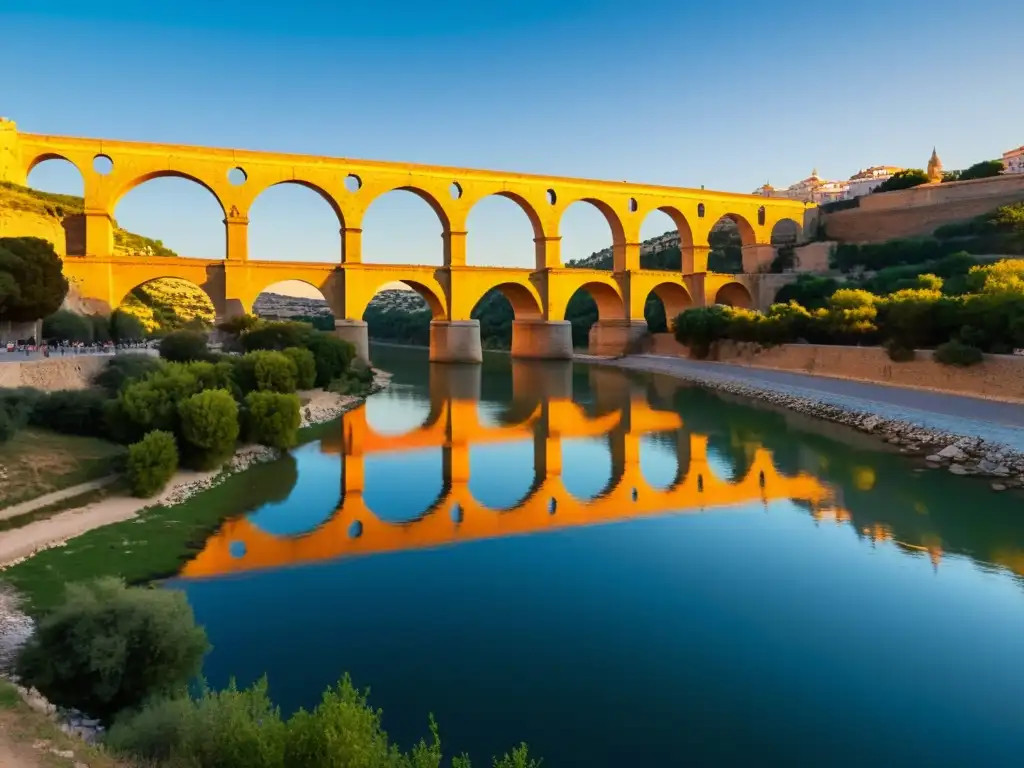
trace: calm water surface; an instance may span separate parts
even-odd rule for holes
[[[448,754],[467,751],[481,764],[522,740],[552,768],[702,765],[1015,765],[1024,751],[1024,500],[945,473],[917,471],[910,461],[833,427],[720,396],[668,379],[571,364],[522,364],[497,356],[476,367],[431,366],[420,351],[379,348],[374,360],[395,373],[394,385],[345,417],[338,429],[258,472],[270,482],[265,502],[229,521],[171,584],[185,591],[214,646],[204,672],[214,686],[269,675],[272,695],[285,711],[314,706],[323,690],[347,671],[359,687],[369,686],[390,735],[406,747],[426,733],[428,712],[435,713]]]

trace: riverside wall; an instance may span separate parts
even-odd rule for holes
[[[83,389],[89,386],[92,378],[100,371],[110,358],[110,355],[76,355],[38,360],[17,361],[16,353],[0,353],[0,388],[29,387],[45,391],[52,391],[74,389]]]
[[[935,361],[931,350],[918,350],[915,361],[892,362],[883,348],[801,344],[790,344],[767,348],[748,343],[720,342],[710,358],[720,362],[759,368],[766,368],[838,378],[1003,400],[1024,402],[1024,356],[1002,355],[987,355],[981,364],[964,368],[944,365]],[[667,333],[652,335],[646,350],[647,354],[687,357],[690,351]]]

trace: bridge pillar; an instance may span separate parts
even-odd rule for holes
[[[459,321],[435,321],[430,322],[430,347],[429,358],[431,362],[456,363],[482,363],[482,351],[479,320]]]
[[[473,364],[452,364],[446,365],[430,364],[428,377],[430,398],[432,403],[438,403],[450,400],[479,401],[482,395],[482,372],[480,366]]]
[[[368,329],[366,321],[359,320],[335,319],[335,336],[353,344],[356,351],[356,357],[364,362],[369,363]]]
[[[646,320],[620,320],[599,320],[592,325],[589,335],[589,354],[600,356],[616,356],[628,354],[636,347],[637,343],[648,331]]]
[[[513,320],[511,348],[511,358],[571,360],[573,354],[571,321],[547,321],[539,319]]]
[[[742,247],[742,261],[744,273],[751,274],[766,271],[774,259],[776,254],[775,248],[769,244],[757,244]]]

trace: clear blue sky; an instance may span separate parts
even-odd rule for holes
[[[434,0],[430,2],[277,2],[6,0],[0,6],[5,64],[0,111],[26,131],[396,160],[749,191],[767,180],[780,187],[807,176],[814,166],[826,177],[843,178],[870,164],[922,167],[935,144],[947,168],[963,167],[1024,143],[1024,104],[1019,85],[1024,66],[1024,3],[1001,0],[863,0],[859,3],[654,0],[631,3],[600,0]],[[115,216],[127,228],[162,240],[183,255],[222,257],[224,228],[213,197],[184,180],[161,179],[141,186],[122,199]],[[311,191],[285,185],[264,193],[250,212],[250,253],[254,259],[336,260],[339,248],[336,218]],[[441,263],[440,225],[424,202],[397,191],[373,204],[363,225],[366,261]],[[509,200],[485,199],[468,220],[470,264],[531,265],[532,233],[524,215]],[[564,258],[584,256],[611,243],[606,223],[595,210],[577,203],[562,222]],[[81,193],[78,174],[56,161],[38,167],[29,182],[46,190]],[[644,237],[670,229],[667,217],[655,213],[644,223]]]

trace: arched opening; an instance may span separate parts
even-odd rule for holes
[[[748,289],[742,284],[735,282],[730,282],[720,287],[716,294],[714,303],[729,306],[750,309],[754,308],[754,302]]]
[[[572,325],[573,346],[577,348],[586,348],[589,343],[589,333],[593,324],[599,320],[625,319],[625,313],[622,300],[617,291],[606,283],[588,282],[575,291],[568,301],[563,319],[570,321]]]
[[[210,190],[195,180],[178,176],[158,176],[141,182],[122,195],[115,205],[114,214],[117,224],[114,234],[115,253],[144,257],[191,257],[209,260],[225,259],[226,241],[225,213],[219,200]]]
[[[266,320],[281,320],[305,322],[320,330],[333,331],[335,327],[335,318],[322,292],[316,287],[306,282],[298,280],[286,280],[274,283],[263,289],[253,302],[252,313]]]
[[[299,182],[285,182],[268,187],[256,197],[248,211],[248,252],[250,260],[266,260],[341,263],[341,230],[343,225],[337,205],[322,191]]]
[[[215,321],[215,308],[209,296],[202,287],[185,279],[174,277],[160,277],[144,282],[131,290],[116,309],[137,319],[146,333],[152,336],[161,336],[176,330],[187,329],[207,331],[212,327]]]
[[[482,506],[495,511],[508,511],[521,507],[536,490],[537,482],[534,460],[534,447],[532,438],[508,442],[475,445],[470,448],[470,459],[469,492]]]
[[[475,266],[498,267],[510,267],[533,270],[537,266],[535,239],[544,236],[537,215],[526,201],[515,196],[499,193],[482,198],[471,209],[466,221],[466,264]]]
[[[604,436],[593,438],[562,438],[561,443],[562,465],[562,482],[566,491],[577,500],[585,502],[594,500],[609,490],[613,482],[612,457],[608,441]]]
[[[685,287],[677,283],[661,283],[652,289],[645,302],[644,312],[649,332],[654,333],[664,333],[671,331],[676,317],[682,312],[692,307],[693,303],[692,298]]]
[[[708,242],[710,249],[708,257],[708,271],[730,274],[738,274],[743,272],[742,250],[744,246],[755,244],[755,236],[753,228],[743,217],[733,214],[726,214],[715,223],[709,233]]]
[[[445,318],[443,300],[431,288],[412,280],[387,283],[380,288],[368,304],[361,317],[367,324],[368,337],[372,340],[387,341],[420,346],[429,346],[431,320]]]
[[[520,283],[504,283],[489,290],[477,303],[470,314],[471,318],[479,321],[482,347],[486,349],[509,349],[511,344],[514,320],[537,319],[542,318],[542,311],[537,299],[531,291]]]
[[[663,270],[679,272],[682,267],[682,251],[693,247],[693,238],[689,225],[682,213],[676,209],[666,206],[649,212],[642,222],[640,230],[640,264],[643,269]]]
[[[444,262],[444,234],[447,229],[447,219],[439,204],[425,192],[409,189],[395,189],[376,198],[371,202],[362,219],[362,259],[367,263],[405,264],[432,266],[442,266]]]
[[[285,498],[265,504],[256,512],[248,516],[247,521],[258,529],[275,537],[288,538],[311,534],[329,521],[336,511],[337,496],[320,492],[325,487],[337,487],[341,456],[321,452],[318,444],[314,441],[296,449],[291,453],[295,460],[291,463],[297,468],[296,475]]]
[[[689,451],[688,434],[678,431],[645,434],[640,438],[639,459],[641,475],[650,487],[657,490],[666,491],[678,486],[684,479],[689,469]]]
[[[27,188],[4,188],[0,194],[4,196],[3,207],[24,211],[39,222],[33,233],[52,231],[50,238],[59,254],[81,255],[85,254],[84,181],[82,174],[74,164],[62,157],[48,156],[38,161],[28,173]]]
[[[364,458],[364,484],[363,499],[368,509],[382,522],[399,524],[410,523],[423,518],[438,506],[446,494],[442,448],[427,448],[416,450],[370,454]],[[401,477],[403,482],[395,482],[395,477]]]
[[[562,261],[566,267],[605,270],[612,270],[614,265],[613,254],[613,244],[617,241],[622,242],[623,238],[620,225],[613,211],[604,203],[594,200],[580,200],[569,205],[562,214],[559,225]]]

